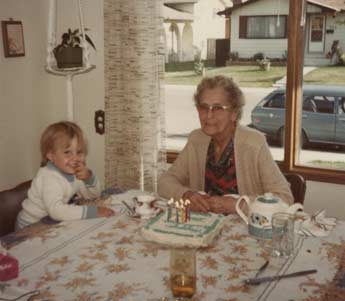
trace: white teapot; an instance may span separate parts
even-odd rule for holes
[[[302,209],[303,211],[303,205],[297,203],[290,206],[280,199],[279,197],[275,196],[271,193],[265,193],[265,194],[256,198],[254,202],[251,202],[247,196],[242,196],[237,200],[236,205],[236,210],[240,217],[245,221],[248,226],[248,231],[250,235],[256,238],[265,239],[272,239],[272,227],[271,223],[272,215],[277,212],[284,212],[292,214],[295,214],[297,210]],[[246,201],[248,208],[248,218],[246,215],[241,209],[240,206],[242,201]]]

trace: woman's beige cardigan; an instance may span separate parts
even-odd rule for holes
[[[236,172],[239,195],[248,195],[252,201],[257,196],[269,192],[279,197],[287,203],[293,204],[293,197],[288,183],[275,162],[271,154],[264,135],[253,129],[244,126],[238,125],[235,132],[234,143]],[[200,128],[192,132],[189,137],[188,142],[171,167],[160,177],[158,185],[158,194],[167,199],[173,198],[178,201],[186,191],[204,191],[205,171],[206,159],[208,148],[211,138],[203,133]]]

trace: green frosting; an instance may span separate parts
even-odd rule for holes
[[[154,232],[185,237],[203,237],[214,230],[224,217],[220,215],[214,216],[213,214],[207,213],[201,213],[191,212],[191,220],[186,223],[176,223],[175,220],[176,216],[173,214],[168,223],[167,219],[167,214],[163,213],[153,218],[148,222],[144,228],[147,230],[150,230]],[[212,222],[210,224],[210,217]],[[162,223],[164,226],[160,226]]]

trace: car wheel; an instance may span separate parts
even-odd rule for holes
[[[304,130],[302,130],[301,145],[303,149],[307,149],[308,148],[308,144],[309,144],[308,138]]]
[[[302,149],[306,149],[307,148],[309,143],[308,138],[304,130],[302,130],[301,144],[300,144]],[[285,143],[285,129],[282,127],[279,131],[279,138],[280,146],[284,147]]]
[[[283,127],[279,130],[278,139],[279,137],[279,142],[281,147],[284,147],[285,143],[285,130]]]

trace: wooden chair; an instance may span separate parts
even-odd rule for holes
[[[0,237],[12,232],[15,230],[15,224],[17,216],[20,211],[22,207],[22,203],[27,196],[28,189],[29,189],[31,184],[31,180],[22,183],[11,189],[0,192]]]
[[[306,182],[304,178],[299,174],[295,173],[283,173],[285,177],[290,184],[290,186],[294,199],[294,203],[299,203],[303,204],[304,202],[306,190]]]

